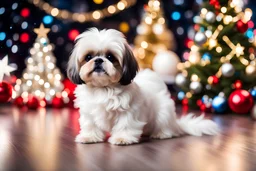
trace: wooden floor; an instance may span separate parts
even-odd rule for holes
[[[14,107],[0,105],[0,171],[56,171],[98,171],[102,170],[111,171],[149,171],[153,170],[158,171],[225,171],[256,171],[256,122],[252,121],[248,116],[228,115],[207,116],[217,122],[222,131],[221,135],[215,136],[206,136],[200,137],[186,136],[165,140],[150,140],[145,138],[140,144],[129,146],[115,146],[107,143],[93,144],[90,145],[74,143],[74,138],[79,131],[78,119],[79,115],[76,110],[64,109],[41,109],[38,111],[32,111],[20,110]],[[182,109],[178,109],[178,113],[183,114],[187,114]]]

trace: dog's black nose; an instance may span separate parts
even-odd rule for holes
[[[98,58],[94,61],[96,65],[97,64],[100,64],[104,62],[103,59],[99,58]]]

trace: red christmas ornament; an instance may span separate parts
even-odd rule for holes
[[[24,102],[22,97],[20,96],[15,99],[13,104],[20,108],[24,106]]]
[[[241,114],[244,114],[249,112],[253,106],[253,98],[249,92],[245,90],[236,90],[230,94],[228,101],[229,106],[233,112]]]
[[[218,0],[211,0],[209,1],[210,5],[211,5],[215,7],[215,9],[220,9],[220,4]]]
[[[206,111],[206,105],[205,104],[201,104],[200,109],[203,113],[204,112]]]
[[[11,99],[12,95],[12,88],[11,84],[8,83],[3,81],[4,82],[0,82],[0,103],[4,103],[9,101]]]
[[[236,80],[234,84],[234,88],[237,89],[241,89],[242,88],[242,84],[241,80]]]
[[[182,101],[182,105],[184,106],[188,106],[188,99],[186,98],[185,97]]]
[[[215,85],[219,83],[219,78],[217,76],[213,75],[214,76],[210,76],[208,79],[208,83],[212,85]]]
[[[74,91],[76,87],[77,86],[68,79],[64,79],[63,82],[64,87],[64,91],[68,93],[69,103],[68,101],[68,106],[70,107],[74,107],[73,100],[75,99],[74,92]]]
[[[202,100],[198,99],[200,100],[197,100],[196,104],[197,102],[197,106],[199,106],[199,107],[203,104]]]
[[[61,96],[60,97],[56,96],[52,99],[52,107],[56,108],[60,108],[64,106],[64,102]]]
[[[31,95],[28,97],[27,106],[29,109],[37,109],[40,105],[39,100],[34,96]]]
[[[237,30],[241,33],[245,33],[247,31],[248,27],[248,23],[244,23],[242,20],[238,20],[236,24]]]

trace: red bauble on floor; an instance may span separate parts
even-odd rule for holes
[[[4,103],[9,101],[11,99],[12,95],[12,85],[8,83],[3,81],[4,82],[0,82],[0,103]]]
[[[20,108],[24,106],[24,102],[22,97],[20,96],[18,97],[14,100],[13,104]]]
[[[37,109],[38,108],[40,104],[38,99],[34,96],[31,95],[28,97],[27,106],[29,109]]]
[[[55,96],[52,100],[52,107],[56,108],[60,108],[64,107],[64,102],[61,96],[59,97]]]
[[[232,92],[230,96],[229,95],[228,103],[231,110],[236,113],[241,114],[245,114],[249,112],[252,109],[254,101],[253,102],[253,98],[249,92],[245,90],[234,90],[236,91]]]

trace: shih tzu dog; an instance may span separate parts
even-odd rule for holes
[[[165,84],[156,73],[148,69],[142,71],[136,76],[138,69],[138,65],[134,56],[123,34],[115,29],[101,30],[92,28],[76,37],[76,43],[68,64],[67,72],[69,79],[78,85],[75,91],[76,98],[75,102],[75,106],[79,108],[80,113],[80,117],[79,121],[81,130],[75,141],[81,143],[92,143],[103,142],[106,138],[107,131],[111,135],[108,140],[111,144],[124,145],[138,143],[142,135],[147,135],[152,138],[161,139],[165,139],[184,134],[188,134],[196,136],[200,136],[203,134],[213,135],[218,133],[218,127],[213,121],[204,119],[203,116],[198,117],[194,117],[190,114],[180,119],[176,119],[175,105]]]

